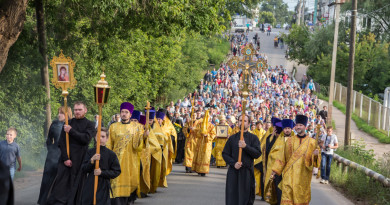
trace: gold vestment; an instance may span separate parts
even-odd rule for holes
[[[130,122],[129,124],[125,124],[118,122],[111,125],[109,131],[109,139],[107,142],[106,147],[116,153],[121,167],[121,174],[116,178],[111,180],[112,195],[111,198],[123,197],[127,197],[138,188],[140,175],[140,159],[137,153],[142,150],[143,144],[143,140],[144,129],[142,125],[137,122]]]
[[[198,173],[209,173],[210,161],[211,154],[212,148],[212,142],[215,137],[216,134],[214,125],[209,122],[207,125],[207,133],[205,137],[202,133],[201,126],[204,119],[202,117],[197,125],[196,132],[197,142],[194,154],[194,158],[192,166],[192,170]]]
[[[289,137],[285,145],[284,151],[280,153],[272,169],[275,172],[279,175],[282,174],[283,179],[279,186],[282,191],[282,195],[281,204],[301,204],[305,205],[310,203],[311,197],[311,186],[312,172],[314,167],[320,167],[321,157],[320,155],[316,156],[313,155],[314,150],[319,149],[315,139],[311,138],[308,134],[305,138],[300,138],[296,136]]]
[[[229,138],[221,138],[217,137],[214,139],[215,145],[212,151],[212,155],[216,158],[216,166],[226,166],[226,162],[224,160],[222,156],[222,152],[228,139]],[[232,132],[232,130],[230,126],[226,123],[225,124],[221,124],[219,125],[224,125],[228,126],[228,137],[230,137]]]
[[[190,122],[187,122],[184,127],[183,130],[184,135],[186,136],[185,147],[185,155],[183,165],[187,167],[192,167],[193,160],[194,154],[195,149],[197,141],[196,134],[196,130],[188,132],[190,128],[191,125]],[[196,121],[194,122],[194,127],[195,129],[198,122],[198,121]]]

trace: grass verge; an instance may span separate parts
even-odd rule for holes
[[[368,124],[358,116],[356,114],[352,114],[352,120],[356,123],[357,127],[365,132],[370,135],[376,138],[382,143],[390,144],[390,137],[380,131],[374,127]],[[333,105],[338,109],[345,114],[346,112],[346,106],[336,101],[333,101]]]
[[[368,124],[362,119],[360,117],[353,113],[351,118],[356,124],[359,129],[376,138],[382,143],[390,144],[390,137],[387,136],[387,135],[376,128]],[[338,109],[345,114],[346,112],[346,106],[337,101],[333,101],[333,106],[334,106]],[[328,101],[329,99],[328,97],[320,93],[315,93],[315,96],[316,94],[318,98],[323,100]],[[332,124],[333,126],[333,121]]]
[[[372,179],[359,170],[349,169],[347,173],[343,173],[341,167],[338,167],[336,163],[332,163],[330,180],[333,186],[342,190],[349,199],[353,200],[357,204],[390,204],[390,199],[389,188],[384,186],[380,183]],[[390,154],[386,154],[381,160],[376,160],[372,150],[368,151],[364,149],[365,145],[361,142],[357,142],[352,145],[346,151],[341,146],[336,153],[343,157],[369,168],[385,176],[389,177],[390,171],[388,168],[390,164]]]

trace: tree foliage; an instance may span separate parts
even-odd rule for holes
[[[276,20],[272,12],[267,11],[263,11],[259,13],[259,22],[267,23],[272,24],[273,24],[277,21]]]
[[[267,11],[272,13],[275,19],[274,23],[279,23],[283,25],[285,23],[290,23],[292,18],[293,13],[289,12],[287,3],[283,3],[285,2],[282,0],[265,0],[261,5],[261,11]],[[269,23],[271,22],[267,22],[265,23]]]
[[[289,48],[289,55],[290,59],[294,60],[301,64],[309,65],[308,74],[317,82],[324,85],[329,85],[332,57],[334,27],[330,26],[318,29],[313,32],[309,31],[307,27],[293,25],[289,35],[285,37],[287,43]],[[354,90],[361,90],[364,94],[377,93],[382,93],[390,82],[390,66],[389,43],[377,40],[376,36],[372,33],[361,32],[357,36],[355,56],[355,63],[354,86]],[[350,39],[349,29],[345,26],[344,22],[340,22],[336,67],[336,81],[345,85],[348,81],[349,51],[349,37]]]
[[[229,14],[233,15],[235,14],[244,15],[248,17],[248,18],[252,18],[253,16],[253,12],[252,14],[251,9],[255,9],[263,0],[226,0],[226,8],[229,13]]]

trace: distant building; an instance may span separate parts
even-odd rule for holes
[[[328,25],[333,23],[334,22],[335,14],[336,0],[318,0],[317,11],[317,24]],[[375,24],[376,23],[372,21],[374,20],[358,13],[357,20],[357,31],[360,31],[364,29],[371,29],[374,23]],[[340,20],[342,20],[348,24],[351,22],[351,14],[350,10],[345,12],[341,12],[340,15]],[[345,2],[349,2],[351,0],[344,0]]]

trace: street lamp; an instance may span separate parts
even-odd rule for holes
[[[100,76],[101,79],[98,82],[94,87],[95,101],[98,105],[99,109],[99,113],[98,124],[96,142],[97,140],[96,147],[96,154],[100,154],[100,139],[101,131],[102,107],[107,103],[110,89],[112,87],[108,86],[108,82],[105,79],[106,76],[103,70],[103,72]],[[95,176],[94,187],[94,193],[93,204],[95,205],[96,203],[96,196],[98,184],[98,176]],[[95,169],[99,169],[99,160],[96,160],[95,165]]]

